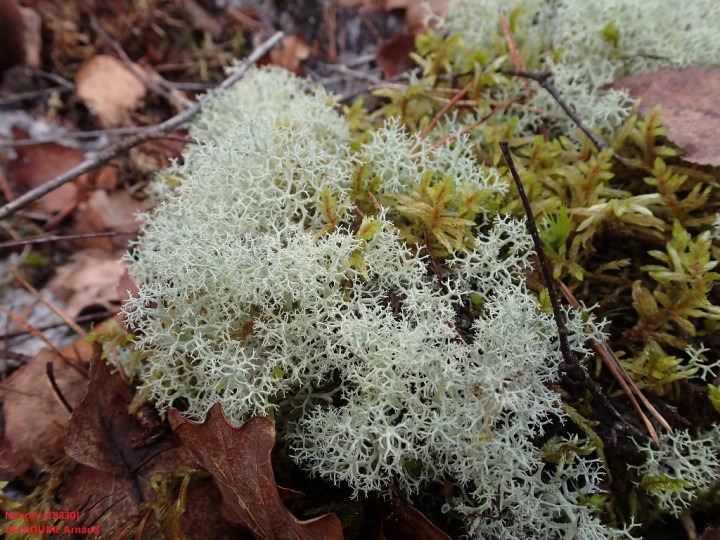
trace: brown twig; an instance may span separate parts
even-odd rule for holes
[[[500,141],[500,145],[502,152],[520,196],[526,215],[526,225],[533,242],[545,284],[547,288],[552,307],[553,315],[558,331],[560,343],[560,348],[564,361],[560,365],[561,371],[573,374],[582,380],[588,390],[618,419],[629,429],[641,433],[628,423],[598,386],[585,369],[578,361],[570,345],[568,337],[569,333],[561,314],[560,304],[548,262],[545,256],[544,250],[534,218],[531,206],[509,150],[507,141]]]
[[[572,108],[560,95],[558,91],[551,81],[552,73],[546,71],[542,72],[522,71],[514,69],[503,68],[498,71],[506,74],[532,80],[541,85],[553,98],[568,116],[591,141],[598,150],[602,151],[609,148],[607,144],[592,132],[589,128],[578,116]],[[619,163],[629,169],[629,166],[621,156],[613,151],[613,158]]]
[[[58,235],[52,234],[14,240],[0,243],[0,249],[6,249],[30,245],[67,240],[85,239],[103,237],[111,237],[127,235],[134,235],[138,231],[130,231],[126,232],[118,231],[104,231],[106,232],[87,233],[83,233],[67,235]]]
[[[73,414],[73,408],[67,400],[60,389],[55,379],[53,369],[53,362],[46,362],[46,372],[51,385],[57,396],[64,406],[68,412],[68,413]]]
[[[48,307],[56,315],[70,328],[78,335],[82,337],[87,337],[87,332],[82,328],[71,318],[63,311],[47,298],[43,295],[34,287],[15,269],[11,265],[6,265],[6,267],[16,280],[18,280],[24,288],[38,300]]]
[[[453,106],[468,93],[475,80],[471,80],[447,102],[433,118],[431,122],[424,128],[420,134],[420,138],[423,139],[430,133],[437,123],[447,112]]]
[[[0,305],[0,311],[15,323],[38,339],[42,341],[66,363],[86,378],[88,377],[88,371],[84,367],[73,362],[63,354],[61,350],[41,332],[35,327],[4,307]]]
[[[5,219],[48,193],[69,182],[81,175],[103,165],[118,155],[149,140],[162,137],[164,133],[180,126],[193,119],[199,112],[205,108],[209,100],[203,99],[194,106],[179,113],[164,122],[150,127],[134,136],[124,139],[100,152],[94,157],[86,160],[80,164],[39,187],[31,190],[0,208],[0,219]],[[284,32],[278,32],[254,50],[248,58],[228,77],[216,87],[215,92],[226,90],[242,78],[247,70],[281,40]]]
[[[621,387],[645,425],[653,441],[659,444],[658,436],[654,428],[638,403],[637,397],[662,427],[668,431],[672,431],[671,427],[660,413],[656,410],[622,366],[607,342],[590,339],[590,345]],[[561,292],[570,305],[576,310],[581,311],[581,305],[566,285],[560,281],[556,281]]]
[[[457,134],[453,134],[446,137],[436,143],[432,146],[433,150],[443,145],[464,135],[477,126],[488,120],[495,115],[505,110],[516,101],[517,98],[511,98],[504,101],[499,104],[488,113],[466,126]]]
[[[103,320],[116,315],[116,312],[106,311],[101,311],[103,312],[91,313],[79,316],[74,319],[74,322],[78,324]],[[17,330],[19,331],[7,332],[0,336],[2,340],[12,339],[29,334],[31,333],[26,330]],[[40,331],[44,332],[44,331],[67,325],[65,322],[58,322],[36,327]],[[8,351],[4,351],[0,354],[8,354]]]

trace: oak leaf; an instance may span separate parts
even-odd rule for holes
[[[244,526],[258,538],[265,540],[330,540],[343,538],[342,528],[339,519],[333,514],[328,514],[306,521],[299,520],[288,511],[282,503],[275,481],[270,457],[275,441],[275,431],[272,422],[264,417],[253,417],[238,429],[229,425],[219,404],[215,404],[209,411],[204,424],[197,424],[184,419],[176,409],[169,409],[168,417],[173,430],[185,449],[213,476],[223,496],[222,514],[229,522]]]

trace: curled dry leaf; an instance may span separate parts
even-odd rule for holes
[[[48,286],[53,295],[66,303],[65,311],[69,316],[74,318],[86,308],[93,306],[99,306],[110,312],[115,311],[120,301],[117,291],[118,282],[126,270],[126,265],[117,261],[115,257],[96,250],[88,250],[74,254],[70,263],[59,268]]]
[[[169,422],[183,446],[214,478],[223,495],[222,513],[229,522],[247,527],[257,538],[265,540],[283,539],[292,540],[343,539],[342,528],[339,519],[332,513],[308,521],[300,521],[285,508],[278,493],[270,457],[275,441],[274,425],[266,417],[254,417],[239,428],[234,428],[228,424],[219,404],[215,404],[210,410],[203,425],[192,423],[183,418],[177,410],[171,409],[168,413]]]
[[[661,116],[663,123],[667,129],[667,137],[686,152],[683,158],[694,163],[716,166],[720,166],[720,117],[717,104],[720,93],[720,68],[707,69],[697,66],[690,66],[682,69],[665,69],[623,78],[613,83],[612,89],[627,89],[633,97],[640,100],[640,111],[645,114],[658,104],[662,106]]]
[[[99,119],[103,126],[110,127],[122,124],[128,112],[136,108],[146,93],[146,88],[126,66],[118,59],[112,56],[104,55],[98,55],[87,61],[81,68],[76,76],[77,95]],[[143,70],[139,66],[135,66],[139,71]]]
[[[3,381],[0,391],[4,420],[4,431],[0,449],[0,478],[12,479],[33,467],[42,468],[63,456],[63,434],[70,416],[52,387],[46,372],[46,364],[52,361],[54,378],[62,394],[73,408],[79,404],[87,389],[87,378],[53,351],[46,350],[41,352]],[[66,359],[77,364],[87,361],[92,355],[92,345],[82,340],[78,340],[60,350]]]

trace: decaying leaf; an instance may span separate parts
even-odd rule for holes
[[[376,62],[383,70],[385,79],[393,78],[401,73],[410,69],[415,65],[409,54],[415,50],[415,40],[414,35],[407,33],[402,33],[396,35],[382,44],[378,49],[376,55]]]
[[[132,478],[138,468],[152,456],[169,448],[173,445],[172,441],[166,440],[148,445],[137,446],[134,442],[142,437],[143,428],[134,417],[129,414],[128,409],[133,394],[132,390],[117,374],[113,374],[112,366],[103,361],[92,362],[90,373],[90,381],[87,394],[79,406],[74,410],[67,428],[65,450],[68,455],[81,464],[124,478]]]
[[[79,463],[66,483],[62,496],[63,506],[70,510],[80,510],[84,521],[83,526],[92,526],[102,518],[105,530],[126,522],[130,515],[137,513],[140,504],[155,497],[148,483],[154,473],[171,472],[188,465],[188,458],[177,448],[174,440],[167,436],[146,444],[137,442],[144,440],[145,429],[137,419],[128,413],[128,408],[133,396],[133,391],[105,361],[92,361],[87,395],[74,410],[65,434],[65,453]]]
[[[667,130],[667,137],[685,151],[684,159],[696,163],[716,166],[720,165],[720,117],[717,113],[718,95],[720,95],[720,68],[707,69],[697,66],[691,66],[681,69],[665,69],[624,78],[613,83],[612,88],[617,89],[626,88],[634,98],[640,99],[640,110],[644,115],[659,103],[662,107],[661,118]]]
[[[302,37],[291,35],[283,38],[280,46],[275,48],[270,51],[270,58],[272,63],[295,73],[300,73],[300,63],[308,59],[311,51],[310,47],[306,44]]]
[[[15,183],[28,189],[39,187],[82,162],[84,158],[83,154],[77,150],[53,143],[42,143],[17,148],[17,156],[8,166],[9,178]],[[42,197],[36,203],[41,209],[49,213],[61,212],[76,203],[78,196],[78,186],[86,182],[87,175],[83,175],[74,182],[65,184]]]
[[[343,538],[342,528],[339,519],[332,513],[307,521],[300,521],[285,508],[279,496],[273,473],[270,455],[275,442],[275,430],[271,422],[265,417],[254,417],[239,428],[234,428],[228,424],[219,404],[215,404],[210,410],[203,424],[196,424],[185,420],[177,410],[171,409],[168,413],[170,424],[183,446],[214,478],[223,495],[223,515],[228,521],[248,528],[258,539],[283,539],[330,540]]]
[[[47,376],[46,363],[52,362],[55,381],[66,400],[74,407],[79,404],[87,389],[87,379],[81,370],[74,368],[53,351],[46,350],[41,352],[3,381],[0,391],[0,397],[3,403],[4,432],[0,450],[0,478],[13,479],[35,465],[40,469],[61,457],[63,453],[63,434],[70,415],[60,401]],[[60,350],[67,360],[76,364],[87,361],[92,356],[92,346],[82,340],[78,340]]]
[[[77,95],[99,119],[106,128],[122,124],[128,112],[136,108],[146,93],[146,88],[126,66],[118,59],[112,56],[104,55],[99,55],[92,58],[82,66],[76,76]]]
[[[49,284],[49,288],[56,297],[66,302],[65,312],[71,317],[75,317],[88,306],[100,306],[111,312],[116,310],[120,300],[117,291],[118,282],[126,270],[126,266],[118,261],[114,256],[95,250],[86,250],[74,255],[70,263],[58,268],[56,275]]]
[[[406,499],[396,492],[396,497],[391,501],[392,514],[386,518],[382,524],[380,536],[380,540],[450,540],[450,537],[431,522],[419,511],[411,505]]]

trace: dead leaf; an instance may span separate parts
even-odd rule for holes
[[[85,395],[88,379],[79,371],[71,366],[54,352],[46,350],[41,352],[3,381],[0,387],[0,395],[4,417],[4,432],[0,450],[0,477],[11,480],[34,466],[41,468],[60,458],[63,453],[63,434],[70,416],[51,385],[46,372],[46,364],[52,361],[54,378],[61,392],[72,407],[76,407]],[[66,359],[78,363],[87,361],[92,356],[92,346],[83,340],[78,340],[60,350]]]
[[[396,497],[391,501],[392,514],[384,520],[381,527],[380,540],[451,540],[449,536],[438,528],[431,522],[419,511],[411,505],[401,496],[396,491]]]
[[[690,66],[682,69],[664,69],[620,79],[612,84],[613,89],[627,89],[632,96],[640,100],[640,111],[646,115],[657,103],[662,106],[661,118],[667,130],[667,137],[685,151],[684,159],[693,163],[720,166],[720,117],[717,104],[720,93],[720,68],[707,69],[697,66]]]
[[[405,3],[406,10],[404,20],[405,24],[410,28],[415,31],[425,28],[427,16],[431,13],[437,16],[443,15],[449,6],[450,0],[429,0],[429,2],[425,0],[394,0],[395,3]],[[430,12],[428,12],[428,5],[429,3]]]
[[[55,276],[48,285],[54,296],[66,303],[65,312],[73,319],[85,309],[91,306],[100,306],[110,312],[116,311],[120,301],[117,292],[117,286],[120,279],[126,270],[126,265],[108,254],[95,250],[85,250],[73,255],[70,263],[58,268]]]
[[[134,416],[129,415],[128,408],[133,396],[132,390],[105,361],[96,361],[91,364],[88,392],[82,402],[74,410],[67,428],[65,447],[66,454],[81,464],[124,478],[133,478],[137,469],[153,455],[174,446],[172,441],[168,440],[158,443],[136,447],[134,440],[139,440],[145,431]]]
[[[389,79],[412,68],[415,64],[409,54],[415,50],[415,39],[413,34],[402,33],[394,36],[382,44],[378,49],[376,55],[376,62],[383,70],[385,78]]]
[[[97,360],[91,363],[89,384],[86,396],[74,410],[65,432],[65,453],[78,463],[61,496],[65,508],[82,511],[84,526],[92,526],[102,518],[103,531],[120,525],[139,510],[139,504],[153,499],[155,495],[149,481],[155,473],[176,471],[191,464],[191,458],[177,447],[177,442],[166,433],[161,437],[146,438],[147,427],[128,411],[134,392],[106,361]]]
[[[134,110],[146,94],[146,88],[120,60],[112,56],[106,55],[99,55],[93,57],[82,66],[76,76],[77,95],[99,119],[103,126],[108,127],[118,126],[123,123],[129,111]],[[143,70],[139,66],[135,66],[139,70]]]
[[[271,63],[275,64],[295,73],[300,73],[300,62],[308,59],[310,55],[311,49],[304,41],[302,37],[295,35],[284,36],[280,46],[273,48],[270,52],[270,57]]]
[[[17,156],[8,166],[9,178],[16,183],[28,189],[32,189],[41,186],[84,161],[84,156],[80,151],[53,143],[43,143],[16,148]],[[47,194],[38,200],[36,204],[43,210],[49,213],[60,212],[77,203],[79,189],[87,180],[87,175],[83,175],[73,182],[65,184]]]
[[[279,496],[273,473],[270,455],[275,442],[275,432],[273,424],[265,417],[254,417],[239,428],[234,428],[227,423],[220,404],[215,404],[210,410],[203,424],[192,423],[183,418],[177,409],[169,409],[168,416],[171,426],[184,447],[214,478],[223,495],[222,513],[229,522],[247,527],[258,538],[265,540],[285,539],[328,540],[343,538],[342,527],[338,518],[332,513],[311,520],[300,521],[285,508]]]

